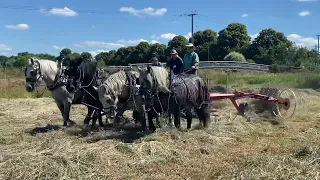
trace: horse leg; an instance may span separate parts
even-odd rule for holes
[[[135,110],[133,110],[132,117],[136,125],[139,121],[138,120],[139,116],[138,112],[139,114],[139,112]]]
[[[91,128],[94,129],[96,128],[96,124],[98,116],[97,118],[97,110],[94,109],[91,116],[92,117],[92,121]]]
[[[177,105],[175,105],[175,109],[174,107],[172,112],[174,117],[174,124],[177,129],[180,129],[181,127],[181,118],[180,107]]]
[[[100,127],[104,127],[104,124],[102,120],[101,110],[96,110],[98,121]]]
[[[94,111],[94,109],[88,106],[87,105],[88,112],[84,120],[84,122],[83,129],[87,131],[88,130],[89,122],[91,118]],[[93,123],[95,123],[94,121]]]
[[[156,123],[157,127],[162,128],[161,122],[160,119],[160,113],[157,113],[156,116]]]
[[[154,132],[156,129],[155,124],[154,126],[153,119],[154,117],[158,117],[158,114],[156,112],[152,111],[150,111],[149,113],[148,111],[148,116],[149,130],[152,130]]]
[[[185,114],[186,112],[187,125],[187,129],[190,129],[192,124],[192,114],[191,109],[186,109]]]
[[[208,127],[208,125],[210,122],[211,121],[210,112],[209,112],[210,110],[208,105],[202,105],[202,107],[201,108],[196,110],[196,113],[198,117],[200,122],[202,123],[203,127]]]
[[[71,126],[76,123],[72,121],[71,122],[70,118],[71,102],[68,102],[64,104],[64,112],[63,114],[64,124],[66,124],[66,126]]]
[[[65,121],[64,120],[64,105],[57,102],[58,103],[56,103],[60,111],[63,118],[63,126],[66,127],[67,126],[67,122]]]

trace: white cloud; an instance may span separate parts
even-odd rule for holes
[[[248,17],[248,14],[244,13],[246,14],[242,14],[241,17]]]
[[[298,14],[298,15],[303,17],[306,16],[310,15],[311,13],[308,11],[303,11]]]
[[[19,24],[15,25],[5,25],[5,28],[15,30],[29,30],[30,28],[31,27],[27,24]]]
[[[61,51],[61,50],[65,48],[66,47],[58,46],[54,45],[53,48],[53,49]]]
[[[0,52],[0,55],[4,56],[8,56],[10,54],[6,52]]]
[[[153,9],[155,8],[150,7],[142,9],[135,9],[131,7],[121,7],[120,10],[120,12],[123,12],[131,14],[135,16],[163,16],[167,11],[167,9],[165,8]]]
[[[171,33],[164,33],[166,34],[161,34],[159,37],[159,39],[171,40],[172,39],[176,36],[178,35]]]
[[[248,35],[250,36],[252,41],[256,38],[258,37],[259,33],[255,33],[257,34]]]
[[[319,0],[296,0],[299,2],[314,2]]]
[[[114,43],[110,43],[98,41],[88,41],[84,42],[73,44],[77,47],[98,47],[108,49],[117,49],[121,47],[125,47],[125,45],[124,44]]]
[[[186,37],[189,41],[189,37],[190,39],[192,37],[192,33],[190,32],[186,35],[183,36]]]
[[[123,44],[136,45],[140,43],[141,42],[147,42],[149,41],[142,39],[138,39],[140,40],[126,40],[128,41],[123,40],[119,40],[116,42]]]
[[[89,51],[89,54],[90,52],[93,57],[94,57],[98,54],[102,52],[110,52],[106,50],[97,50],[95,51]]]
[[[149,43],[153,44],[160,43],[159,41],[153,40]]]
[[[175,36],[179,36],[177,34],[171,33],[164,33],[166,34],[162,34],[159,36],[154,35],[153,34],[152,39],[158,40],[161,39],[168,40],[172,40]],[[190,31],[188,34],[184,35],[183,36],[188,39],[192,37],[192,33]]]
[[[0,44],[0,51],[12,51],[12,48],[4,44]]]
[[[77,12],[67,7],[63,7],[65,8],[53,8],[48,11],[45,9],[40,9],[39,11],[42,13],[44,13],[48,15],[52,15],[61,16],[70,17],[77,16],[78,14]]]
[[[287,36],[288,40],[295,42],[297,46],[301,46],[305,47],[312,48],[317,44],[317,40],[316,38],[308,37],[303,37],[297,34],[291,34]]]

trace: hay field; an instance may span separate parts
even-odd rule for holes
[[[213,107],[211,127],[205,130],[196,128],[198,121],[194,119],[194,128],[190,131],[182,131],[166,128],[153,134],[146,135],[134,132],[134,125],[129,122],[123,126],[123,131],[109,130],[93,132],[87,136],[81,136],[81,130],[82,122],[86,113],[86,107],[81,105],[72,106],[71,119],[77,121],[77,126],[66,130],[61,130],[62,120],[58,109],[51,98],[40,98],[0,99],[0,179],[235,179],[313,179],[320,178],[320,121],[320,93],[307,89],[296,89],[300,105],[294,117],[276,124],[267,116],[260,115],[252,116],[250,121],[240,116],[235,116],[236,112],[232,105],[229,101],[219,101]],[[47,132],[35,127],[47,127],[52,130]]]

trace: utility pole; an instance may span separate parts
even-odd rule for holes
[[[316,35],[318,39],[318,44],[317,48],[318,56],[320,53],[319,49],[320,51],[319,45],[320,35]]]
[[[317,49],[317,45],[315,45],[315,65],[317,65],[318,55]],[[318,45],[318,47],[319,47],[319,46]]]
[[[190,14],[187,15],[190,16],[191,16],[191,26],[192,40],[193,45],[194,43],[194,16],[198,14],[194,12],[196,11],[193,12],[192,10]]]

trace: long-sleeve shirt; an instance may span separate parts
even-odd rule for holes
[[[193,52],[191,53],[186,53],[183,60],[184,62],[184,69],[185,71],[189,71],[191,68],[191,67],[195,65],[195,63],[199,63],[199,58],[197,53]]]
[[[170,72],[173,72],[174,76],[175,75],[182,73],[184,69],[184,64],[182,59],[178,56],[175,59],[171,58],[167,63],[167,64],[170,68]]]

